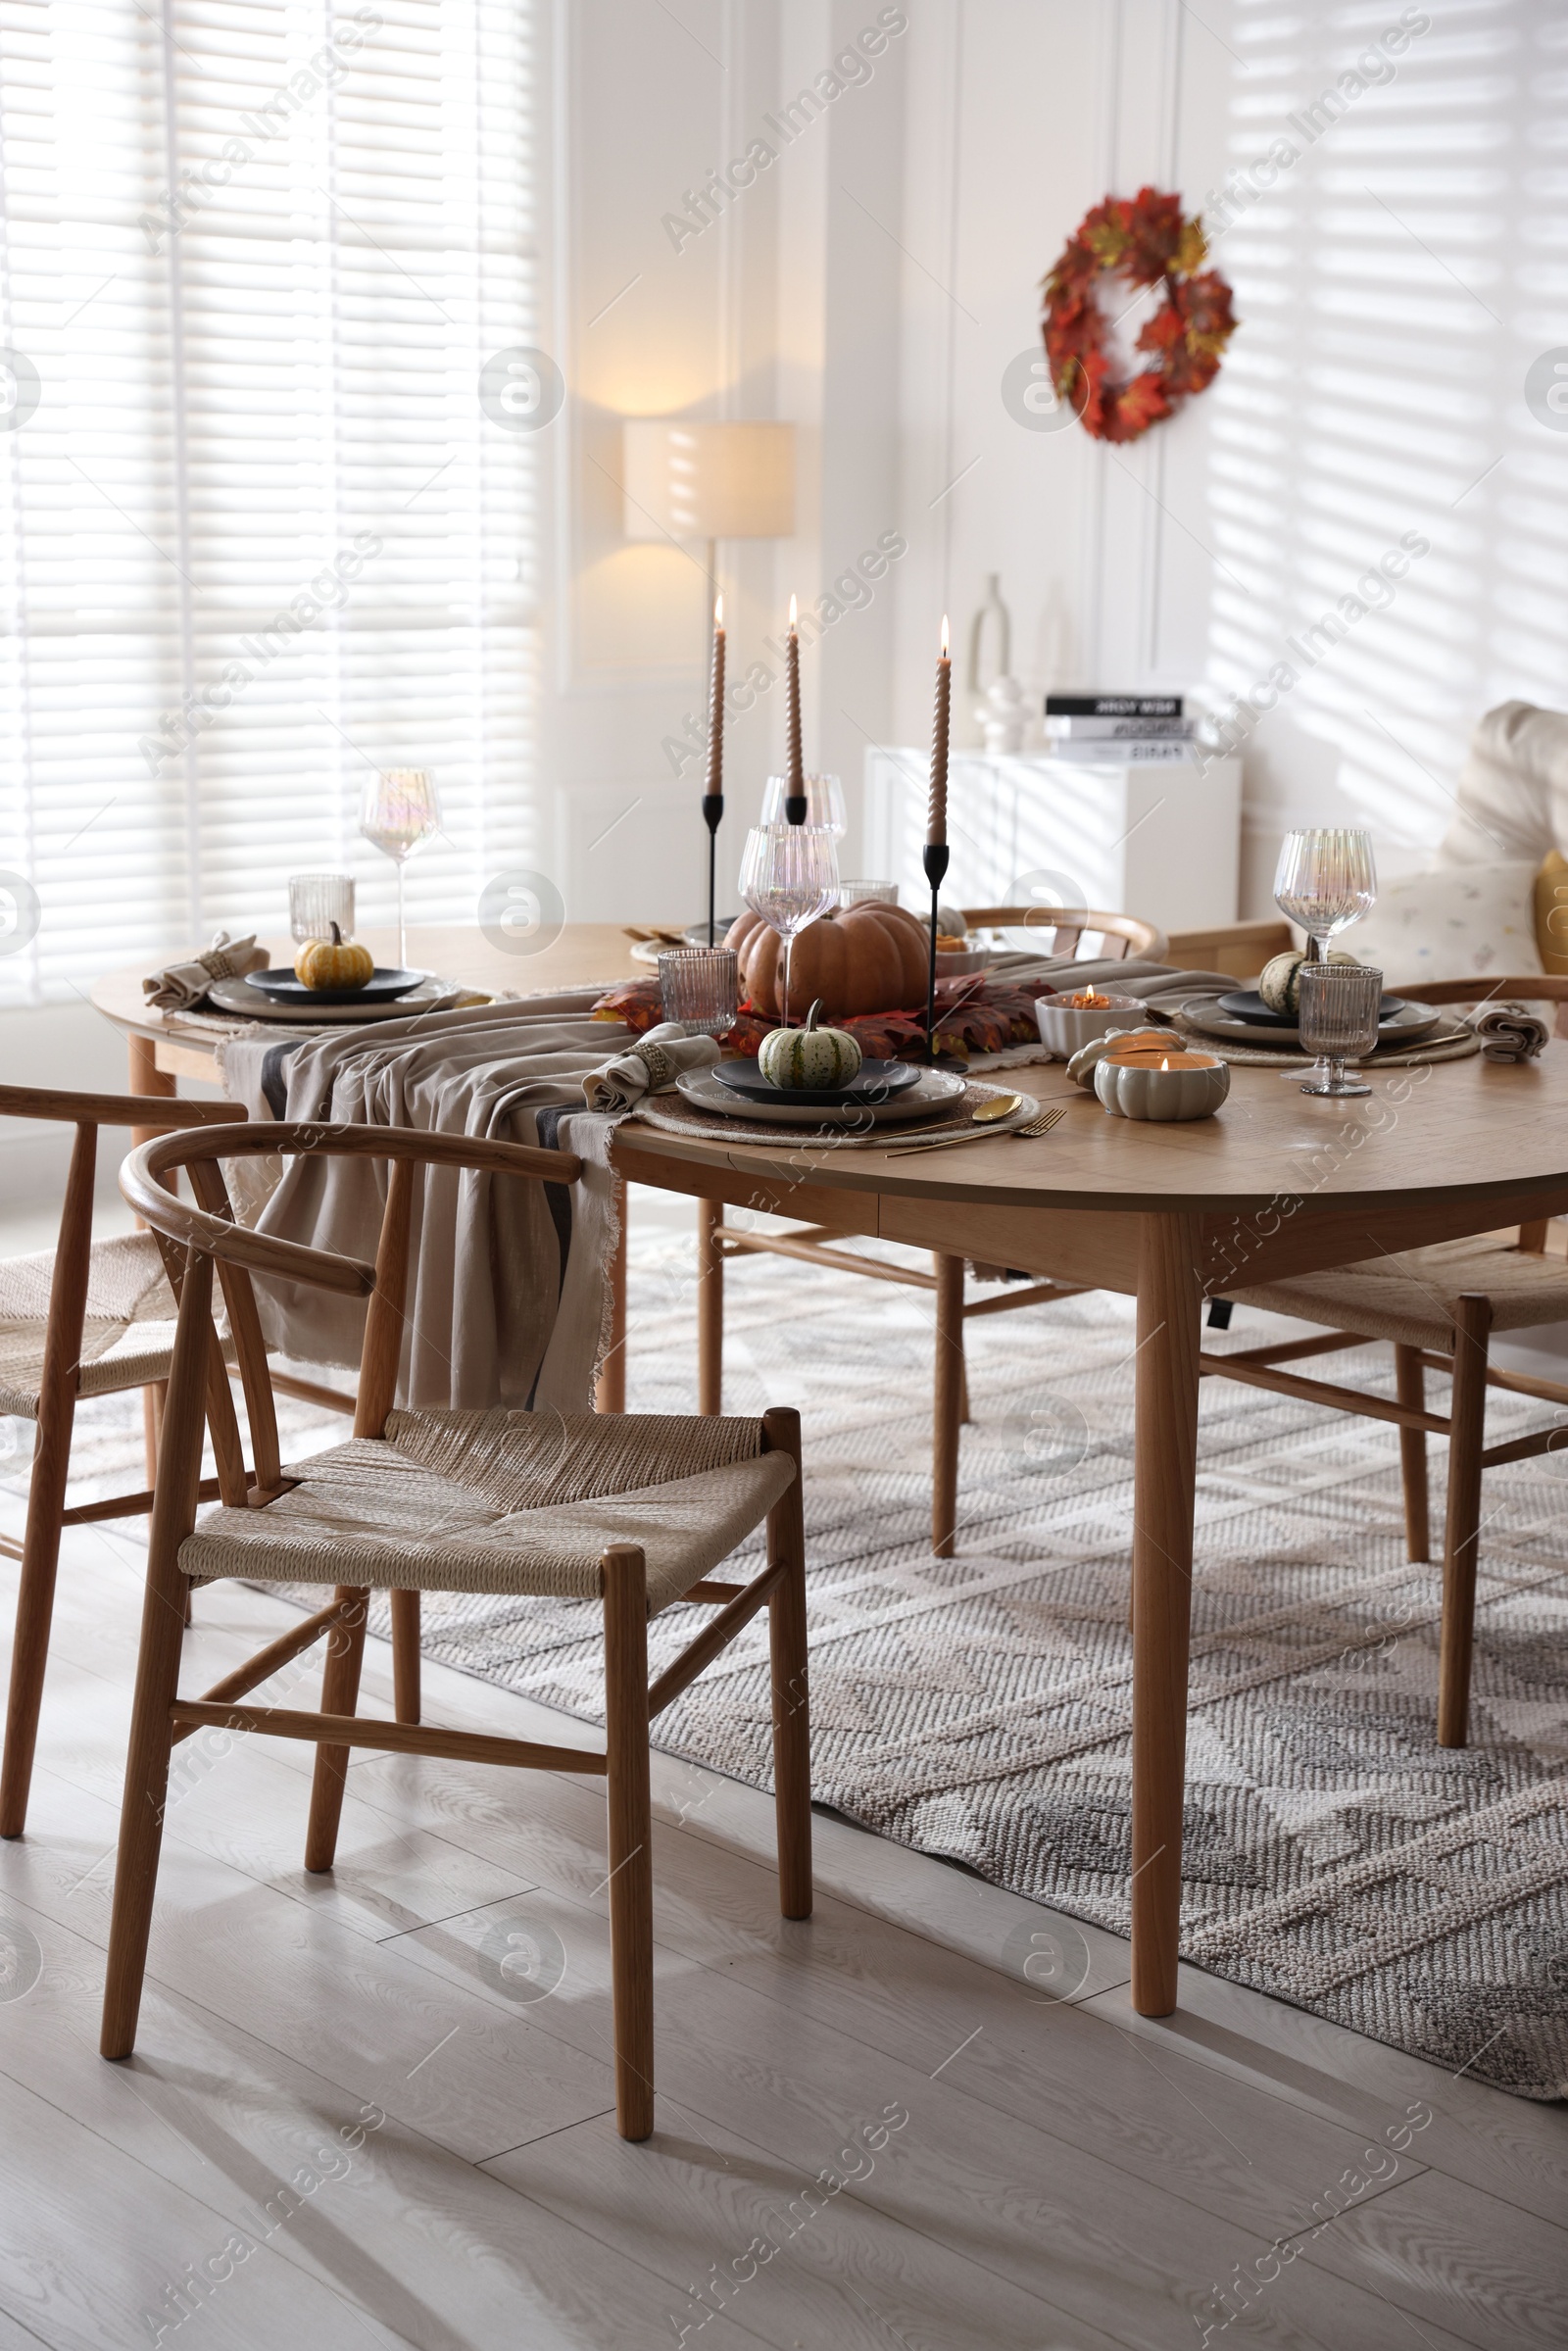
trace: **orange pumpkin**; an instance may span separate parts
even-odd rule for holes
[[[796,1020],[816,1000],[831,1021],[863,1013],[911,1008],[924,1004],[929,960],[929,929],[906,908],[863,901],[824,914],[796,937],[790,972],[792,1010]],[[723,943],[737,952],[741,994],[759,1012],[778,1020],[783,1017],[784,941],[755,913],[748,910],[733,923]]]

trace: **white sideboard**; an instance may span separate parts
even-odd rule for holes
[[[1238,912],[1242,765],[1238,759],[1218,759],[1201,769],[1196,759],[1086,764],[1036,755],[1005,757],[961,752],[951,759],[948,802],[951,864],[942,899],[954,906],[1026,903],[1071,905],[1141,915],[1169,932],[1234,922]],[[920,860],[926,821],[928,755],[916,749],[875,749],[866,754],[863,873],[899,882],[904,906],[920,908],[927,893]]]

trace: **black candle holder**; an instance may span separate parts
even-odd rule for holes
[[[702,812],[710,834],[709,874],[708,940],[710,949],[716,945],[716,834],[723,815],[724,800],[722,793],[707,793],[702,800]]]
[[[938,913],[940,887],[948,871],[950,853],[948,843],[926,843],[923,853],[923,868],[931,890],[927,1006],[927,1062],[934,1065],[937,1059],[934,1000],[937,960]]]

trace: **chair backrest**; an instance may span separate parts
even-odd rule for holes
[[[226,1127],[246,1118],[241,1104],[181,1102],[170,1097],[107,1096],[63,1090],[0,1085],[0,1116],[73,1124],[75,1132],[64,1195],[52,1273],[40,1385],[40,1410],[47,1414],[75,1394],[89,1287],[98,1128],[102,1126],[162,1129]],[[220,1461],[220,1473],[236,1471],[236,1461]]]
[[[1041,955],[1078,955],[1084,934],[1100,935],[1103,958],[1123,960],[1131,956],[1162,961],[1168,949],[1166,935],[1154,924],[1134,915],[1101,910],[1057,907],[1036,905],[1025,907],[1009,906],[964,908],[964,918],[970,929],[1024,929],[1039,939]]]
[[[368,1298],[354,1427],[356,1437],[381,1437],[394,1401],[405,1316],[412,1212],[418,1170],[429,1163],[561,1184],[576,1183],[583,1163],[571,1154],[468,1136],[354,1124],[250,1123],[227,1131],[183,1132],[153,1139],[132,1152],[121,1170],[121,1192],[163,1242],[172,1283],[180,1291],[185,1265],[199,1258],[217,1262],[251,1425],[257,1501],[270,1499],[282,1486],[275,1407],[252,1278],[253,1273]],[[220,1164],[227,1157],[268,1155],[359,1156],[392,1164],[374,1264],[237,1225]],[[206,1328],[188,1333],[183,1295],[175,1347],[211,1344],[210,1282],[204,1280],[199,1319]],[[163,1179],[181,1166],[189,1172],[196,1205],[166,1190]],[[234,1413],[225,1379],[220,1399],[209,1381],[209,1416]]]

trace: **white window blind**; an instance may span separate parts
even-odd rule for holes
[[[393,868],[356,835],[361,787],[379,764],[432,768],[443,800],[443,833],[409,865],[410,920],[470,919],[482,881],[531,850],[536,443],[480,408],[479,371],[495,352],[536,344],[533,11],[526,0],[0,0],[0,342],[14,357],[0,384],[0,867],[28,877],[42,907],[35,938],[0,959],[0,1004],[66,995],[108,967],[230,927],[286,947],[286,875],[324,863],[359,875],[361,924],[390,918]]]

